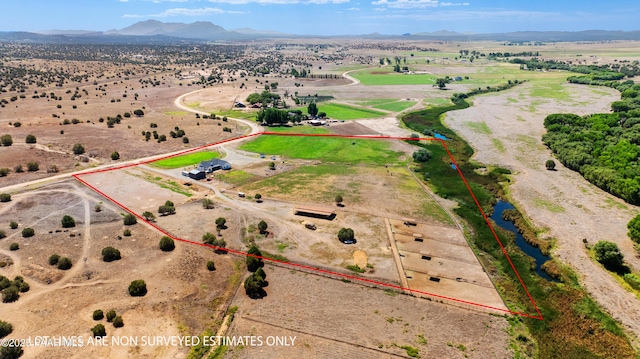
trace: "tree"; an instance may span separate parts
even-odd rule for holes
[[[146,211],[142,213],[142,215],[147,221],[151,222],[155,220],[155,216],[152,212]]]
[[[10,224],[10,228],[12,229],[16,229],[18,227],[18,223],[14,221],[11,221]]]
[[[262,254],[258,248],[254,245],[252,245],[249,250],[248,253],[249,254],[246,258],[246,262],[248,271],[253,272],[257,271],[256,270],[264,265],[261,258]]]
[[[68,215],[64,215],[61,221],[62,227],[65,228],[70,228],[75,227],[75,219]]]
[[[15,251],[19,249],[19,244],[17,243],[14,243],[10,244],[10,248],[9,246],[10,251]]]
[[[117,151],[113,151],[111,155],[111,159],[115,161],[115,160],[119,160],[120,159],[120,155]]]
[[[37,141],[36,137],[34,135],[30,134],[26,136],[25,142],[28,144],[35,144]]]
[[[3,338],[12,333],[13,329],[12,325],[10,323],[0,320],[0,338]]]
[[[73,154],[78,155],[83,154],[85,151],[85,149],[83,145],[78,143],[74,145],[72,149],[73,153]]]
[[[5,167],[1,168],[0,169],[0,177],[4,177],[6,176],[10,173],[10,169]]]
[[[131,231],[130,229],[126,229],[123,231],[123,235],[129,237],[127,236],[131,236]]]
[[[106,335],[106,330],[103,324],[98,324],[91,328],[91,331],[94,337],[105,337]]]
[[[60,258],[61,257],[57,254],[53,254],[49,257],[48,262],[51,265],[57,265],[58,262]]]
[[[262,195],[259,193],[258,193],[254,195],[254,199],[255,198],[257,202],[261,202]]]
[[[261,234],[264,234],[266,231],[268,227],[268,224],[263,220],[261,220],[258,224],[258,229],[259,229]]]
[[[253,274],[245,279],[244,285],[245,291],[248,296],[252,298],[261,298],[266,294],[262,288],[264,285],[264,280],[260,277]]]
[[[341,195],[336,195],[335,200],[335,201],[338,206],[342,206],[343,198]]]
[[[39,165],[37,162],[33,161],[27,163],[27,170],[30,172],[34,172],[39,170]]]
[[[426,162],[432,157],[432,153],[428,150],[424,148],[422,148],[417,151],[414,152],[412,156],[413,156],[414,161],[419,162]]]
[[[145,281],[141,279],[137,280],[135,280],[131,282],[129,288],[128,288],[130,296],[142,296],[146,295],[147,291],[147,289]]]
[[[610,269],[617,269],[623,266],[623,255],[620,251],[618,247],[615,243],[607,241],[598,241],[594,247],[595,259],[606,267]]]
[[[214,207],[214,202],[209,198],[204,198],[202,202],[202,205],[204,209],[213,209]]]
[[[4,230],[0,230],[0,239],[2,239],[6,237],[6,232]]]
[[[445,78],[437,78],[436,80],[436,84],[435,82],[434,87],[437,86],[440,90],[444,89],[449,82],[449,79]]]
[[[640,243],[640,215],[638,215],[630,221],[627,225],[628,231],[629,229],[628,235],[631,239],[633,241],[637,243]]]
[[[338,237],[341,242],[346,243],[352,243],[354,240],[354,231],[350,228],[341,228],[338,233]]]
[[[98,309],[93,312],[93,317],[92,315],[93,320],[100,320],[104,318],[104,314],[102,310]]]
[[[7,193],[3,193],[1,194],[0,195],[0,202],[7,202],[11,201],[11,195]]]
[[[28,228],[24,228],[21,233],[23,234],[21,235],[25,238],[31,237],[35,235],[35,233],[34,229],[27,227]]]
[[[226,220],[224,217],[220,217],[216,219],[215,222],[216,225],[218,230],[226,228],[225,223],[226,225]]]
[[[69,258],[65,257],[61,257],[58,261],[57,264],[57,268],[61,270],[67,270],[71,268],[72,266],[72,262]]]
[[[545,164],[547,170],[554,170],[556,166],[555,161],[551,159],[550,159],[546,161]]]
[[[175,245],[174,240],[167,236],[163,236],[160,241],[159,246],[160,249],[165,252],[169,252],[174,250],[175,249]]]
[[[275,170],[276,168],[276,166],[275,162],[270,162],[269,165],[270,170]]]
[[[215,268],[215,264],[214,261],[211,260],[206,263],[207,270],[208,269],[209,271],[213,271],[217,268]]]
[[[0,358],[5,359],[16,359],[22,356],[24,352],[22,348],[22,344],[16,343],[6,343],[9,345],[0,347]]]
[[[167,215],[174,214],[175,212],[175,207],[163,205],[159,207],[158,211],[162,216]]]
[[[255,275],[260,277],[264,280],[266,279],[266,275],[267,276],[262,267],[260,267],[255,271]]]
[[[308,114],[311,116],[315,117],[318,113],[318,108],[315,102],[312,102],[308,105],[307,110]]]
[[[137,221],[136,217],[132,214],[128,213],[130,214],[125,215],[123,218],[124,225],[128,225],[127,226],[131,225],[135,225],[137,222]]]
[[[123,320],[121,316],[117,316],[113,319],[112,323],[115,328],[119,328],[124,326],[124,324]]]
[[[104,248],[103,249],[101,253],[103,258],[104,263],[105,262],[110,262],[121,259],[121,254],[119,250],[113,247],[109,246]]]
[[[5,288],[2,292],[2,301],[5,303],[9,303],[17,301],[20,297],[18,288],[12,285],[7,288]]]
[[[12,137],[10,135],[6,134],[7,135],[3,135],[0,137],[0,141],[2,145],[3,146],[11,146],[13,142],[12,139]]]
[[[206,232],[202,237],[202,239],[203,243],[211,245],[216,241],[217,237],[213,234],[209,232]]]
[[[139,109],[137,109],[133,112],[135,116],[140,117],[144,116],[144,114],[143,110]]]
[[[117,315],[116,311],[112,309],[113,310],[108,311],[106,315],[107,322],[112,322],[113,320]]]

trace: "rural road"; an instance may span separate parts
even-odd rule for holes
[[[65,173],[45,178],[3,187],[0,187],[0,193],[11,193],[30,188],[35,188],[40,185],[71,177],[70,176],[112,168],[138,164],[142,162],[146,162],[151,160],[158,159],[183,152],[184,150],[177,151],[150,156],[122,162],[93,167],[78,171]],[[182,104],[183,97],[190,95],[203,90],[197,90],[179,96],[174,102],[177,107],[186,111],[202,114],[208,114],[208,113],[192,109]],[[254,134],[262,131],[261,127],[254,122],[242,119],[232,118],[228,118],[231,120],[240,122],[246,124],[251,128],[251,132],[248,134]],[[226,143],[232,143],[241,139],[237,139]]]

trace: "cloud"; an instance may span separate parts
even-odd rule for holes
[[[300,4],[314,4],[318,5],[327,4],[338,4],[347,3],[351,0],[208,0],[209,2],[214,3],[221,3],[237,5],[247,4],[254,3],[252,4],[273,5],[277,5]]]
[[[458,6],[467,6],[470,4],[467,2],[462,3],[442,2],[442,3],[437,0],[378,0],[370,3],[375,6],[382,6],[390,8],[399,9],[431,8],[441,7]]]
[[[352,7],[345,10],[352,11],[360,11],[360,8],[356,7]]]
[[[493,20],[498,19],[509,22],[535,19],[546,20],[558,20],[562,19],[562,14],[557,12],[526,11],[512,10],[475,11],[466,11],[462,10],[458,11],[447,10],[429,13],[395,13],[380,15],[365,16],[362,18],[379,19],[409,19],[417,21],[440,21],[445,19],[450,22],[455,21],[482,20]]]
[[[135,14],[126,14],[121,17],[126,18],[147,18],[151,17],[156,18],[172,17],[177,16],[198,17],[215,14],[221,14],[225,13],[234,14],[240,14],[245,13],[240,11],[226,11],[219,8],[214,8],[209,7],[205,8],[176,8],[168,9],[160,13],[156,14],[143,15]]]

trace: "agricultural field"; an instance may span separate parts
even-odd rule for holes
[[[625,228],[638,209],[605,193],[559,163],[553,172],[544,166],[554,156],[541,141],[544,118],[551,113],[606,113],[621,95],[610,87],[567,84],[571,72],[554,70],[528,71],[502,57],[470,57],[463,52],[539,51],[546,58],[592,64],[627,64],[640,59],[640,49],[635,42],[510,44],[499,42],[372,41],[303,38],[247,43],[180,45],[73,45],[2,43],[0,109],[0,273],[22,289],[16,302],[0,304],[0,320],[13,324],[9,338],[54,335],[93,337],[91,327],[103,323],[109,336],[173,335],[178,336],[280,335],[298,338],[289,346],[118,346],[86,348],[24,347],[24,358],[146,357],[191,358],[316,357],[588,358],[607,357],[633,358],[640,345],[640,292],[596,262],[592,244],[603,239],[617,243],[631,274],[640,272],[640,260]],[[248,96],[266,91],[281,98],[268,106],[307,111],[305,101],[322,98],[316,107],[334,121],[317,127],[304,122],[263,128],[256,120],[260,108],[251,108]],[[485,221],[497,199],[511,202],[516,208],[515,220],[527,242],[539,245],[551,259],[542,267],[553,281],[536,275],[536,263],[514,241],[515,234]],[[200,182],[181,175],[181,170],[213,158],[225,158],[234,169],[210,173]],[[363,136],[431,137],[435,132],[445,135],[448,153],[440,142],[357,138]],[[116,311],[125,326],[92,317],[96,309]],[[398,57],[411,73],[397,73],[379,59]],[[131,296],[128,284],[140,278],[146,282],[146,295]],[[122,258],[105,262],[103,248],[117,248]],[[53,253],[70,261],[71,269],[50,264]],[[462,78],[438,89],[436,78]],[[453,96],[481,89],[465,102]],[[487,92],[516,81],[526,81],[499,92]],[[352,229],[352,239],[342,241],[346,228]],[[90,57],[95,50],[103,54],[102,62]],[[64,226],[65,214],[75,221],[73,226]],[[304,215],[307,205],[321,214]],[[294,75],[292,69],[309,71],[307,76]],[[137,223],[125,224],[132,212]],[[461,182],[458,168],[468,181]]]

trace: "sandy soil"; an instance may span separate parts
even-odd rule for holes
[[[553,155],[541,142],[541,137],[545,132],[543,121],[548,114],[562,112],[589,114],[597,112],[608,112],[610,103],[618,99],[618,93],[613,90],[602,88],[593,89],[577,85],[563,85],[571,95],[572,101],[532,98],[529,94],[533,84],[526,84],[512,90],[493,96],[481,96],[473,99],[474,105],[467,109],[449,113],[446,119],[446,124],[467,139],[476,150],[474,159],[480,163],[495,164],[515,170],[514,182],[509,188],[510,198],[532,221],[536,227],[544,230],[544,236],[557,239],[557,248],[553,254],[577,269],[586,288],[597,300],[608,311],[635,335],[640,337],[640,303],[635,296],[622,288],[606,270],[590,259],[582,239],[587,239],[592,245],[599,240],[616,241],[625,255],[625,260],[636,270],[640,270],[640,260],[635,256],[631,241],[627,238],[626,224],[638,210],[590,184],[577,173],[565,168],[559,162],[555,172],[546,171],[544,164]],[[479,130],[477,125],[485,123],[489,130]],[[609,93],[603,97],[602,92]]]
[[[81,336],[86,344],[91,334],[89,329],[98,323],[91,318],[94,309],[106,311],[113,309],[124,318],[124,327],[116,328],[102,319],[108,335],[139,337],[149,335],[199,335],[223,316],[227,301],[235,290],[235,285],[228,285],[235,271],[234,257],[215,255],[212,251],[177,243],[174,252],[166,253],[158,249],[159,234],[140,223],[130,227],[133,235],[121,238],[123,228],[120,210],[75,181],[69,180],[40,190],[15,195],[12,201],[0,207],[2,222],[16,220],[20,226],[9,234],[10,240],[20,243],[19,251],[0,250],[3,255],[11,257],[14,264],[0,269],[0,274],[10,277],[22,275],[32,288],[16,302],[0,304],[0,317],[14,325],[13,338],[33,338],[40,336]],[[26,347],[24,358],[83,358],[162,357],[185,358],[190,348],[164,345],[142,346],[120,346],[110,345],[106,347]],[[48,257],[54,252],[72,259],[73,267],[66,272],[47,264]],[[148,292],[145,297],[130,297],[126,289],[131,280],[142,279],[146,280]],[[120,250],[123,259],[109,263],[102,262],[101,249],[112,245]],[[76,227],[60,231],[60,219],[64,213],[76,217]],[[20,229],[28,226],[35,229],[36,236],[24,239],[20,235]],[[216,272],[209,272],[205,266],[206,260],[215,260]],[[94,205],[102,204],[102,212],[94,212]]]
[[[381,290],[338,281],[267,265],[265,269],[269,286],[265,288],[268,296],[260,300],[251,300],[243,293],[238,293],[234,305],[239,306],[229,335],[253,335],[266,337],[278,335],[295,336],[296,340],[289,346],[258,346],[232,347],[226,357],[233,358],[252,358],[257,356],[273,358],[297,357],[332,358],[351,358],[356,357],[379,358],[406,357],[406,351],[398,347],[407,345],[418,349],[421,358],[507,358],[513,355],[508,349],[507,323],[504,318],[462,309],[404,295],[390,295]],[[457,347],[464,344],[464,351]],[[423,336],[426,341],[421,341],[419,335]],[[366,335],[361,331],[366,327]]]

